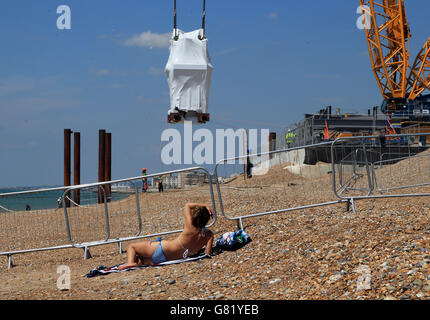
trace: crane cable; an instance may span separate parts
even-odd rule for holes
[[[177,27],[177,9],[176,0],[174,0],[174,29],[175,33],[174,40],[176,41],[178,40]]]
[[[206,33],[205,35],[206,25],[206,0],[203,0],[203,5],[202,22],[202,26],[203,34],[201,37],[199,34],[199,40],[203,40],[206,39]],[[177,29],[178,31],[177,24],[177,5],[176,0],[174,0],[174,30],[175,34],[174,36],[174,40],[177,41],[179,37],[178,34]]]

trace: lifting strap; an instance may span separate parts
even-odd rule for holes
[[[206,22],[206,0],[203,0],[203,5],[202,24],[203,36],[199,36],[199,39],[202,40],[206,38],[205,32]],[[175,33],[174,40],[176,41],[178,40],[177,23],[177,7],[176,0],[174,0],[174,29]]]

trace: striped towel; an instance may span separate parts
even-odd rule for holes
[[[155,265],[143,265],[131,268],[130,268],[120,271],[117,268],[124,264],[117,265],[110,267],[106,267],[102,265],[100,265],[96,268],[91,270],[90,271],[85,277],[89,278],[102,275],[106,275],[112,273],[126,272],[140,269],[153,266],[156,267],[175,264],[200,260],[207,258],[211,258],[211,256],[206,254],[190,257],[186,259],[174,260],[169,261]]]

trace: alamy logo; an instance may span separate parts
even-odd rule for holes
[[[61,5],[57,7],[57,14],[61,15],[58,17],[56,25],[59,30],[70,30],[71,28],[71,10],[69,6],[65,5]]]
[[[71,271],[69,267],[65,265],[61,265],[57,267],[57,274],[61,274],[60,275],[57,280],[57,288],[60,290],[70,290],[71,286]]]
[[[371,272],[369,266],[365,265],[361,265],[357,268],[356,272],[359,274],[359,278],[357,280],[357,291],[366,290],[370,290],[371,288]]]
[[[253,163],[258,163],[260,168],[260,174],[265,174],[268,170],[269,148],[268,140],[269,138],[269,129],[261,129],[259,134],[259,129],[239,129],[235,130],[231,129],[216,129],[215,138],[209,129],[199,129],[193,132],[192,122],[187,121],[184,123],[183,138],[179,130],[171,128],[164,130],[161,137],[161,142],[169,142],[161,149],[161,159],[164,165],[169,165],[174,164],[178,165],[183,164],[189,165],[194,164],[201,165],[206,164],[211,165],[227,158],[226,164],[242,164],[246,163],[248,154],[256,154],[252,156]],[[197,146],[193,147],[193,142],[198,142]],[[260,144],[258,144],[258,137],[260,134]],[[256,155],[260,146],[260,152]]]
[[[358,29],[362,30],[367,29],[365,30],[370,30],[371,28],[371,11],[369,6],[365,5],[362,5],[357,8],[357,14],[359,14],[361,15],[358,19],[356,23]]]

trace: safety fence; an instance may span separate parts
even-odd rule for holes
[[[183,226],[183,209],[187,202],[210,203],[214,206],[215,216],[210,226],[216,221],[216,212],[211,174],[205,169],[196,167],[126,179],[67,187],[0,194],[0,203],[6,210],[0,211],[0,255],[9,256],[9,267],[12,267],[12,258],[13,254],[68,248],[84,248],[84,258],[90,258],[89,247],[117,243],[121,252],[121,242],[182,232]],[[197,176],[205,178],[191,186],[186,185],[181,189],[167,185],[163,189],[143,190],[142,179],[151,179],[164,180],[178,178],[185,179]],[[32,209],[38,206],[44,209]],[[17,204],[26,203],[25,207]]]
[[[217,183],[220,211],[228,220],[237,220],[240,228],[243,227],[243,219],[279,213],[338,204],[344,201],[337,198],[328,186],[331,182],[331,171],[330,142],[317,144],[237,157],[222,160],[217,163],[214,173]],[[233,178],[231,172],[235,173]]]
[[[331,147],[333,191],[340,199],[347,200],[352,203],[352,210],[356,209],[353,204],[355,200],[398,197],[418,197],[430,195],[430,149],[430,134],[426,133],[408,134],[377,137],[356,137],[339,139],[333,142]]]
[[[52,189],[32,190],[0,194],[0,228],[0,254],[5,255],[9,257],[9,266],[11,266],[11,259],[12,253],[23,253],[37,251],[43,248],[47,250],[72,247],[67,241],[64,215],[63,211],[59,206],[65,188],[50,188]]]
[[[211,203],[215,210],[229,220],[237,221],[239,228],[243,228],[244,219],[346,203],[355,210],[354,200],[381,198],[430,196],[430,151],[427,143],[430,139],[430,134],[410,134],[384,137],[356,137],[339,139],[335,141],[224,159],[217,163],[212,174],[206,169],[197,167],[120,180],[60,188],[0,194],[0,255],[9,256],[9,266],[12,266],[11,255],[27,252],[68,248],[85,248],[85,258],[89,258],[89,247],[113,243],[118,243],[121,251],[121,242],[182,232],[183,225],[183,208],[187,202]],[[166,181],[164,189],[154,188],[143,189],[144,179],[155,181]]]
[[[349,208],[355,211],[354,200],[397,197],[418,197],[430,195],[430,173],[430,154],[429,150],[430,134],[418,133],[386,136],[363,136],[338,139],[334,141],[221,160],[216,165],[214,175],[216,179],[220,212],[228,219],[238,221],[239,228],[243,227],[242,220],[260,216],[326,206],[346,202]],[[249,163],[258,164],[251,167]],[[233,178],[231,172],[235,172]]]
[[[187,202],[210,203],[214,206],[214,197],[211,174],[205,169],[198,167],[148,175],[144,179],[156,178],[161,179],[181,175],[185,176],[201,173],[207,183],[196,184],[191,188],[178,189],[166,187],[163,191],[148,192],[141,189],[140,184],[142,177],[112,182],[106,182],[72,187],[66,190],[63,197],[78,190],[82,193],[92,192],[93,199],[88,201],[94,205],[68,207],[64,207],[68,238],[72,246],[86,248],[97,245],[165,235],[181,232],[183,227],[183,209]],[[110,198],[114,190],[119,190],[120,185],[123,193],[129,194],[123,199],[112,202]],[[124,188],[124,183],[129,184],[129,188]],[[216,221],[212,220],[211,225]]]

